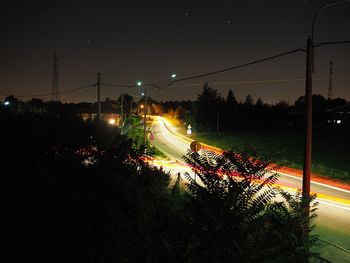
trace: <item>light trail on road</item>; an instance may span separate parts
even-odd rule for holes
[[[332,241],[350,250],[350,242],[338,242],[338,240],[344,240],[344,235],[350,239],[350,193],[349,188],[341,188],[336,185],[331,185],[327,184],[327,180],[323,180],[317,181],[313,179],[311,183],[311,191],[317,194],[317,202],[319,203],[317,213],[318,217],[317,224],[338,231],[337,234],[331,235]],[[154,145],[160,150],[168,156],[171,160],[153,160],[153,165],[161,167],[175,176],[179,171],[181,174],[188,173],[193,178],[194,174],[190,167],[183,161],[182,157],[187,154],[192,139],[179,133],[165,118],[158,116],[153,116],[154,120],[151,129],[154,135]],[[276,186],[293,194],[302,187],[302,178],[288,173],[288,168],[285,171],[279,172],[280,177],[275,186]],[[213,151],[220,154],[223,150],[203,143],[204,149]]]

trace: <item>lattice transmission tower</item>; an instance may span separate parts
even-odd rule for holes
[[[60,94],[58,82],[59,77],[58,70],[58,59],[56,53],[54,53],[53,58],[53,64],[52,79],[51,96],[51,101],[60,101]]]

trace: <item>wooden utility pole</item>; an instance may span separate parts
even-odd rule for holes
[[[98,121],[101,121],[101,104],[100,89],[100,79],[101,73],[98,73],[97,80],[97,93],[98,109]]]
[[[304,200],[309,201],[310,195],[311,166],[312,158],[311,160],[312,148],[312,77],[314,69],[314,46],[312,38],[308,38],[307,42],[306,57],[306,74],[305,93],[306,105],[305,109],[306,123],[305,143],[304,160],[303,175],[303,179],[302,192]],[[310,208],[308,204],[305,211],[308,217]]]
[[[217,123],[216,127],[217,125],[216,129],[218,133],[220,129],[220,99],[218,99],[217,102]]]
[[[329,82],[328,97],[329,100],[333,98],[333,63],[334,62],[330,61],[329,66]]]
[[[124,100],[123,94],[120,95],[121,101],[121,129],[120,127],[121,131],[121,134],[123,134],[122,130],[123,131],[124,114],[123,104]]]

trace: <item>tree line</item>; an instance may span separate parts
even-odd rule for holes
[[[245,129],[266,129],[275,128],[282,129],[294,127],[302,127],[304,123],[305,100],[304,96],[299,97],[292,106],[287,102],[282,100],[274,104],[267,104],[259,97],[256,101],[249,93],[243,101],[238,101],[233,91],[229,90],[226,97],[221,96],[218,91],[207,84],[204,84],[203,88],[195,101],[169,101],[161,102],[164,112],[168,113],[172,118],[177,118],[196,127],[200,131],[229,131]],[[313,109],[314,123],[316,127],[326,127],[331,114],[328,110],[340,106],[347,105],[346,99],[338,98],[329,100],[320,95],[313,95]]]

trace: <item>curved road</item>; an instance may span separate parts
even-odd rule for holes
[[[317,223],[317,232],[328,241],[333,242],[350,251],[350,191],[332,186],[311,181],[311,191],[317,194],[319,203],[317,212],[318,216]],[[175,128],[163,117],[154,116],[151,128],[154,138],[153,144],[174,161],[172,165],[164,166],[168,171],[175,172],[185,172],[190,170],[184,163],[182,157],[188,152],[191,139],[176,132]],[[286,190],[294,192],[302,187],[302,179],[285,173],[280,173],[280,177],[278,183]],[[331,253],[343,253],[342,262],[350,262],[350,254],[336,249],[329,249],[327,258],[331,260],[335,255]]]

